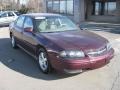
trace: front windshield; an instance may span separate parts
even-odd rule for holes
[[[78,28],[73,22],[66,17],[45,17],[41,19],[36,19],[35,22],[36,20],[36,25],[39,32],[53,32],[66,31],[73,30],[77,30]]]

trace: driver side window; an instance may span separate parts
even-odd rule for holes
[[[7,17],[7,13],[4,13],[0,16],[3,17]]]
[[[17,26],[21,28],[23,27],[23,23],[25,18],[24,16],[22,16],[18,17],[18,19],[16,21],[16,26]]]
[[[24,24],[24,28],[33,28],[33,23],[31,18],[27,17],[26,18]]]

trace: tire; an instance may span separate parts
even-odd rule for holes
[[[49,63],[48,55],[45,49],[41,48],[42,49],[39,49],[38,59],[38,63],[41,71],[46,74],[50,73],[52,69],[51,66],[50,61]]]
[[[18,48],[17,47],[16,41],[13,35],[11,37],[11,44],[14,49]]]

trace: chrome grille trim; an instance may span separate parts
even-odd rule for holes
[[[107,51],[107,48],[105,46],[104,48],[96,50],[97,51],[89,51],[87,54],[90,56],[97,56],[102,54]]]

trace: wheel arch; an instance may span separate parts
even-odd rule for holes
[[[44,46],[40,45],[37,45],[37,52],[36,50],[37,54],[36,56],[38,57],[39,56],[39,52],[40,48],[44,49],[48,57],[49,67],[49,71],[48,72],[44,72],[44,73],[53,72],[51,71],[55,69],[52,67],[51,59],[50,61],[49,56],[47,50]],[[37,60],[38,60],[38,59],[37,58]]]
[[[47,53],[48,55],[47,49],[43,46],[38,44],[37,47],[36,52],[36,56],[40,55],[39,54],[39,52],[40,48],[44,49]]]

